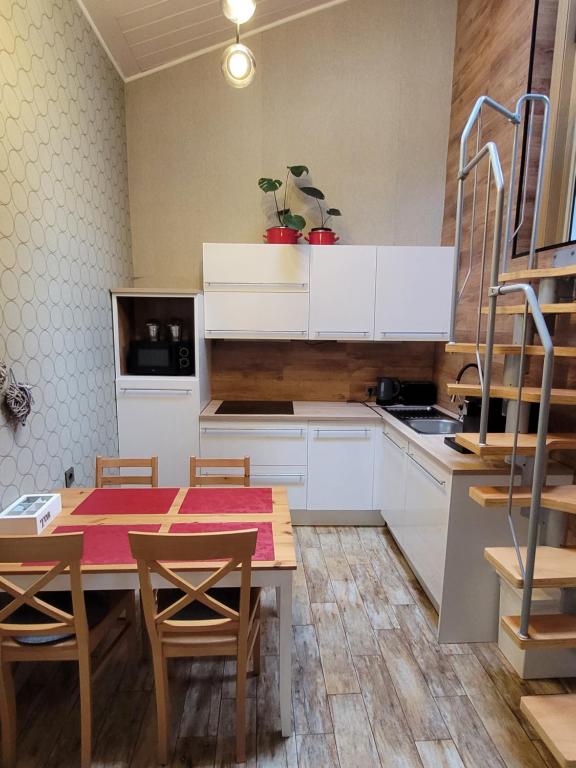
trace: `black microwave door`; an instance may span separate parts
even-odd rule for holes
[[[161,343],[145,342],[143,343],[133,344],[130,349],[129,358],[129,372],[133,375],[170,375],[173,371],[172,357],[170,347]]]

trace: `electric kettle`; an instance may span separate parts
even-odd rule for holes
[[[376,397],[376,401],[378,405],[388,405],[394,402],[400,393],[401,386],[399,380],[395,378],[381,377],[377,378]]]

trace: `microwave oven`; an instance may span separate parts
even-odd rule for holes
[[[194,344],[186,342],[135,340],[130,343],[128,358],[128,374],[133,375],[195,376]]]

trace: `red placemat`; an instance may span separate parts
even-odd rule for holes
[[[144,488],[140,489],[118,488],[102,488],[93,490],[90,494],[71,514],[76,515],[119,515],[164,514],[168,512],[179,490],[178,488]]]
[[[156,533],[160,531],[160,525],[80,525],[76,526],[59,526],[52,532],[56,534],[84,532],[84,554],[81,563],[86,565],[131,564],[135,562],[131,554],[128,537],[128,531],[136,531]]]
[[[275,552],[272,527],[270,522],[261,523],[261,522],[233,522],[229,523],[177,523],[170,525],[169,533],[208,533],[217,532],[234,531],[258,528],[256,548],[253,558],[255,560],[271,561],[275,559]]]
[[[272,493],[271,488],[191,488],[187,492],[178,514],[238,514],[269,513],[273,512]]]

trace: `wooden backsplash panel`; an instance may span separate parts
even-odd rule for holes
[[[216,340],[212,342],[212,398],[217,399],[283,399],[325,401],[363,400],[367,397],[366,388],[375,384],[377,376],[392,376],[407,380],[418,379],[433,379],[434,345],[428,342],[371,343],[234,341]]]

